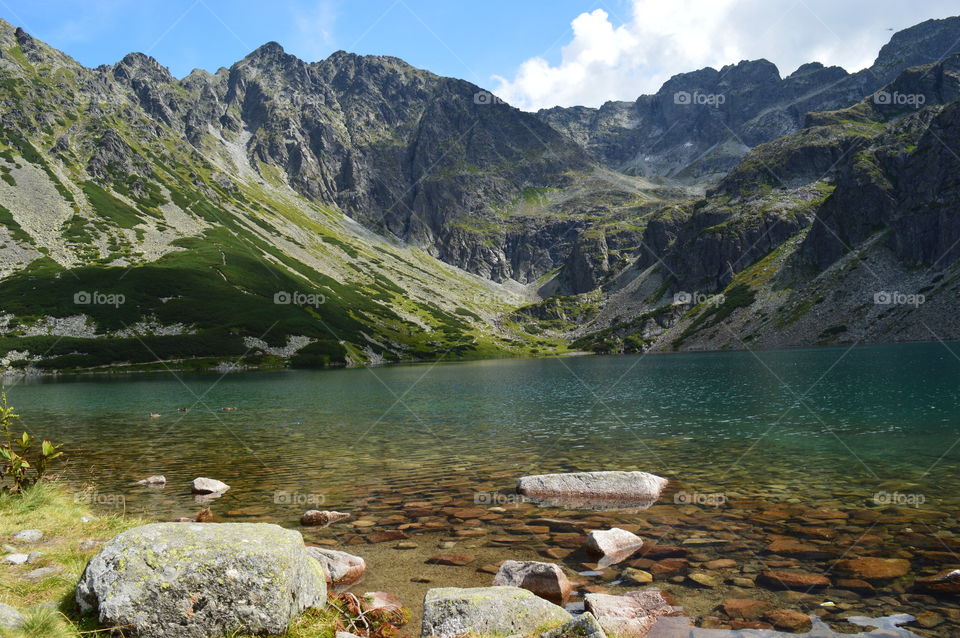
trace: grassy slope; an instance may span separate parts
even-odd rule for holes
[[[0,166],[9,184],[22,166],[30,168],[43,182],[16,186],[29,198],[31,187],[57,194],[64,209],[74,211],[58,230],[68,254],[44,237],[24,229],[24,217],[41,215],[42,211],[0,209],[0,226],[6,227],[7,240],[40,255],[0,282],[3,311],[17,315],[12,330],[0,338],[0,357],[14,349],[45,357],[36,367],[55,370],[87,368],[120,363],[136,368],[155,366],[158,358],[186,367],[208,367],[224,359],[250,365],[277,364],[269,355],[245,355],[244,336],[262,339],[272,346],[283,346],[290,336],[307,336],[314,341],[291,360],[294,365],[311,366],[363,362],[374,357],[389,361],[530,353],[535,347],[559,347],[559,342],[532,344],[499,331],[491,323],[506,296],[487,284],[407,248],[397,248],[351,231],[339,212],[308,203],[268,171],[260,181],[222,170],[227,152],[212,144],[201,153],[178,142],[175,131],[156,137],[142,133],[152,123],[102,105],[104,114],[92,118],[68,99],[76,86],[71,71],[41,69],[27,63],[17,45],[9,53],[21,66],[22,77],[8,77],[0,86],[0,98],[27,105],[44,104],[46,114],[27,139],[9,130],[0,135]],[[94,143],[108,128],[150,166],[148,174],[126,175],[119,166],[97,184],[85,173],[85,151],[76,148],[55,154],[37,149],[50,149],[64,133],[79,126]],[[89,316],[98,333],[121,330],[141,320],[186,324],[195,334],[104,340],[27,336],[27,330],[47,318],[82,314]],[[77,306],[72,297],[78,291],[124,294],[124,306]],[[321,294],[326,302],[318,307],[274,304],[273,296],[282,290]],[[173,240],[161,256],[151,254],[146,239],[161,232]],[[194,227],[177,225],[186,216]],[[163,211],[177,210],[173,219]]]

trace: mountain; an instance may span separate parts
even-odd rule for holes
[[[473,84],[419,70],[396,58],[338,53],[308,64],[271,42],[215,74],[198,70],[179,80],[152,58],[134,52],[116,64],[89,69],[10,24],[0,24],[0,368],[52,370],[344,365],[483,356],[753,347],[931,338],[924,326],[937,325],[937,337],[960,336],[954,326],[957,225],[954,221],[956,158],[943,148],[956,137],[957,57],[917,67],[959,27],[957,19],[926,22],[894,36],[868,74],[808,64],[784,80],[763,60],[678,76],[644,102],[647,115],[620,128],[563,128],[555,117],[521,112]],[[639,146],[661,137],[650,165],[675,167],[644,176],[627,166]],[[924,294],[924,304],[874,304],[872,294]],[[676,178],[694,175],[693,166],[709,167],[711,189]],[[724,92],[724,105],[695,104],[704,90]],[[721,132],[730,126],[746,143],[731,146]],[[684,148],[713,149],[696,163]],[[688,93],[692,104],[675,104],[672,95]],[[611,121],[628,116],[606,105]]]
[[[590,319],[566,330],[579,338],[577,345],[599,351],[752,348],[958,338],[957,301],[960,296],[960,199],[955,179],[960,166],[960,68],[960,54],[935,64],[908,69],[882,90],[845,110],[810,114],[801,131],[757,147],[704,198],[663,209],[650,218],[641,241],[649,250],[605,285],[603,301]]]
[[[707,68],[674,76],[654,95],[642,95],[634,102],[608,102],[598,108],[576,107],[543,109],[538,117],[584,148],[606,166],[619,171],[642,176],[665,176],[700,182],[714,182],[737,164],[750,148],[800,130],[808,113],[848,107],[894,80],[906,68],[935,62],[960,49],[960,17],[930,20],[895,34],[880,51],[872,66],[852,74],[839,67],[826,67],[816,62],[805,64],[783,79],[775,65],[766,60],[745,61],[719,69]]]

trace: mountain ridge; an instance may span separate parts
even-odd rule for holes
[[[916,149],[927,155],[937,141],[921,132],[926,124],[950,139],[956,88],[956,59],[900,70],[885,91],[923,97],[925,104],[883,104],[862,94],[841,110],[792,112],[797,129],[764,143],[783,113],[760,120],[746,108],[778,72],[770,63],[744,62],[728,71],[696,72],[672,79],[661,91],[695,93],[704,79],[738,89],[725,95],[759,143],[732,147],[717,136],[718,109],[695,112],[697,140],[714,151],[715,168],[741,154],[742,158],[706,189],[667,177],[627,175],[595,161],[590,150],[535,116],[504,104],[476,85],[414,68],[397,58],[340,52],[308,64],[269,42],[215,74],[197,69],[178,81],[156,60],[138,52],[92,70],[3,22],[0,39],[0,367],[53,370],[97,367],[347,365],[453,357],[756,347],[912,338],[923,324],[941,322],[944,336],[958,335],[949,302],[956,258],[947,245],[957,230],[947,212],[911,217],[900,214],[902,207],[953,209],[948,182],[910,178],[927,190],[897,187]],[[865,305],[839,306],[830,326],[818,326],[819,299],[863,289],[865,276],[853,255],[868,255],[899,290],[924,289],[932,300],[915,315],[898,311],[878,319]],[[849,81],[836,70],[812,62],[795,71],[794,94],[827,78]],[[960,18],[916,28],[917,40],[938,43]],[[906,64],[919,54],[903,36],[885,55]],[[855,193],[862,183],[872,187],[874,209],[865,209]],[[937,270],[925,279],[910,273],[917,259]],[[106,294],[122,305],[79,303]],[[831,244],[830,233],[848,240]]]

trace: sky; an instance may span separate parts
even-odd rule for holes
[[[311,62],[340,49],[363,54],[392,55],[439,74],[466,79],[492,91],[515,106],[528,110],[558,105],[597,106],[608,100],[634,100],[639,94],[655,92],[663,82],[676,73],[763,57],[773,61],[785,76],[807,61],[817,61],[855,71],[869,65],[893,32],[930,18],[960,14],[955,0],[396,0],[0,0],[0,16],[88,66],[114,63],[133,50],[148,53],[181,78],[196,67],[213,71],[236,61],[265,42],[277,41],[289,52]]]

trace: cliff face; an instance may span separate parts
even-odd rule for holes
[[[766,60],[746,61],[717,70],[709,68],[672,77],[655,95],[643,95],[633,102],[609,102],[596,109],[584,107],[544,109],[537,116],[592,153],[600,162],[616,170],[644,176],[666,176],[695,181],[713,182],[735,166],[750,148],[800,130],[808,113],[848,107],[887,84],[908,67],[933,63],[960,48],[960,18],[927,21],[895,34],[881,50],[873,66],[851,75],[839,67],[826,67],[816,62],[804,65],[783,79],[775,66]]]

